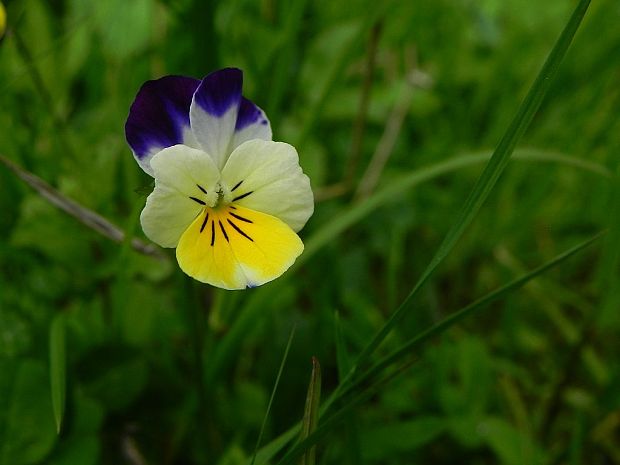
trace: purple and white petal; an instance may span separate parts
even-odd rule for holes
[[[231,152],[237,147],[246,141],[254,139],[260,139],[270,141],[272,140],[272,132],[269,121],[262,109],[246,98],[242,98],[241,104],[239,109],[231,148]]]
[[[220,170],[224,165],[228,156],[232,150],[231,145],[239,111],[242,99],[242,88],[243,76],[241,70],[234,68],[226,68],[210,74],[204,78],[196,90],[192,100],[189,114],[192,131],[196,139],[201,146],[213,159]]]
[[[192,98],[201,81],[193,78],[180,76],[166,76],[156,80],[147,81],[140,89],[131,107],[125,126],[126,137],[137,161],[144,171],[153,177],[153,171],[150,165],[150,159],[157,153],[163,149],[178,144],[182,144],[197,148],[198,144],[191,130],[189,114]]]

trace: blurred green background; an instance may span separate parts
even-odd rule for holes
[[[124,139],[124,121],[142,82],[170,73],[201,77],[222,66],[239,66],[245,73],[244,93],[268,112],[276,139],[295,144],[314,188],[317,210],[301,234],[307,247],[297,266],[278,280],[258,289],[228,293],[193,281],[179,270],[172,250],[150,257],[111,241],[59,210],[0,164],[0,464],[214,464],[249,464],[291,329],[296,328],[262,440],[266,445],[301,419],[314,355],[322,364],[324,396],[332,392],[350,364],[411,289],[439,245],[569,17],[575,2],[561,0],[289,1],[23,0],[6,2],[9,31],[0,45],[0,154],[145,242],[138,220],[151,180],[136,164]],[[547,95],[489,201],[378,353],[387,353],[460,308],[599,231],[610,227],[613,234],[413,352],[414,361],[330,429],[318,445],[318,464],[620,464],[620,246],[613,232],[620,226],[620,190],[617,178],[620,144],[620,2],[594,1]],[[62,361],[62,340],[66,345],[66,408],[58,436],[52,406],[50,366]],[[415,185],[405,180],[417,173],[429,175]],[[62,367],[51,380],[63,384]]]

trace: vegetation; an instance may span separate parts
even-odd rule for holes
[[[619,20],[618,2],[493,0],[478,1],[277,1],[23,0],[6,2],[7,32],[0,49],[0,465],[57,464],[288,464],[620,464],[620,182],[617,169],[620,151]],[[306,251],[283,277],[257,289],[229,292],[194,282],[179,270],[173,252],[150,245],[140,229],[139,215],[153,182],[134,162],[122,130],[131,103],[143,81],[171,73],[199,77],[227,65],[244,69],[246,95],[267,111],[276,139],[295,145],[315,191],[316,212],[301,233]]]

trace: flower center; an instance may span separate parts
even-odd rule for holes
[[[200,228],[200,233],[205,232],[211,236],[210,245],[214,246],[217,238],[220,233],[226,242],[230,242],[229,232],[233,232],[242,236],[253,243],[254,239],[242,229],[241,225],[253,224],[253,221],[235,212],[238,211],[234,204],[236,202],[251,195],[254,191],[247,191],[242,188],[243,179],[230,188],[220,182],[216,183],[213,189],[209,191],[199,184],[195,184],[201,193],[196,196],[191,196],[188,198],[204,207],[198,215],[204,215]]]
[[[228,206],[232,201],[232,194],[230,190],[225,186],[224,187],[221,183],[217,183],[216,188],[217,198],[212,208],[217,209]]]
[[[194,196],[189,196],[189,199],[207,208],[218,210],[228,206],[239,200],[251,195],[253,191],[242,192],[241,186],[243,182],[243,179],[230,188],[220,182],[216,183],[213,189],[208,192],[202,185],[196,184],[201,193]]]
[[[212,190],[207,191],[203,186],[196,184],[196,187],[201,191],[194,196],[189,196],[189,199],[207,208],[218,209],[226,206],[230,204],[232,200],[232,193],[224,186],[223,186],[218,182]]]

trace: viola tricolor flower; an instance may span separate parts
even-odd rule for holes
[[[296,233],[303,227],[314,211],[313,197],[308,177],[303,174],[295,148],[283,142],[273,142],[270,123],[262,110],[242,95],[242,71],[229,67],[208,75],[202,80],[179,76],[168,76],[144,83],[131,107],[125,128],[127,140],[140,167],[155,179],[155,188],[148,198],[141,214],[141,223],[146,236],[163,247],[176,247],[177,260],[182,270],[197,280],[227,289],[240,289],[261,285],[278,277],[290,267],[303,250],[303,243]]]

